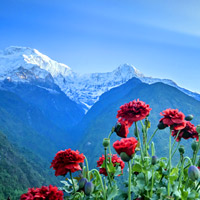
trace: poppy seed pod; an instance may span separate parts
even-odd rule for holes
[[[88,197],[94,190],[94,186],[92,182],[87,182],[84,187],[84,192]]]
[[[193,115],[187,115],[185,118],[186,121],[191,121],[193,119]]]
[[[157,156],[152,156],[152,165],[155,165],[157,162]]]
[[[188,176],[191,180],[195,181],[199,179],[200,177],[200,173],[199,169],[195,166],[190,166],[188,170]]]
[[[162,121],[160,122],[159,123],[157,126],[158,129],[161,130],[165,129],[167,126],[165,124],[164,125]]]
[[[87,182],[87,179],[86,178],[82,178],[81,180],[80,178],[79,185],[79,189],[85,188],[84,187]]]
[[[184,146],[182,145],[180,145],[179,150],[180,154],[184,154],[185,152]]]
[[[125,162],[129,162],[132,158],[133,157],[128,156],[125,152],[121,152],[120,155],[121,159]]]
[[[121,127],[121,123],[117,122],[115,126],[114,132],[118,133],[120,131]]]
[[[104,138],[103,141],[103,145],[106,149],[108,147],[110,143],[110,139],[108,138]]]
[[[193,141],[191,145],[191,147],[193,151],[197,151],[198,149],[198,142],[194,141]]]

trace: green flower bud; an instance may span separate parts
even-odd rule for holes
[[[145,122],[144,122],[146,127],[149,128],[151,127],[151,122],[149,120],[145,120]]]
[[[195,166],[190,166],[188,170],[188,176],[191,180],[195,181],[199,179],[200,177],[200,173],[199,169]]]
[[[80,178],[79,185],[79,189],[85,188],[84,187],[87,182],[87,179],[86,178],[82,178],[81,180]]]
[[[167,126],[165,124],[164,125],[162,121],[160,122],[159,123],[157,126],[158,129],[161,130],[165,129]]]
[[[110,139],[108,138],[104,138],[103,141],[103,145],[106,149],[108,147],[110,143]]]
[[[186,121],[191,121],[193,119],[193,115],[187,115],[185,118]]]
[[[200,133],[200,125],[197,125],[196,130],[198,133],[199,135]]]
[[[191,145],[191,147],[193,151],[197,151],[198,147],[198,142],[194,141],[193,141]]]
[[[121,152],[120,155],[121,159],[125,162],[129,162],[132,158],[133,157],[128,156],[125,152]]]
[[[117,122],[115,126],[114,132],[118,133],[120,131],[121,127],[121,123]]]
[[[88,197],[94,190],[94,186],[92,182],[87,182],[84,187],[84,192]]]
[[[185,152],[184,146],[182,145],[180,145],[179,150],[180,154],[184,154]]]
[[[157,162],[157,156],[152,156],[152,165],[155,165]]]

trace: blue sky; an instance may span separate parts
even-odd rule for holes
[[[0,0],[0,50],[10,46],[28,46],[36,49],[55,60],[66,64],[71,67],[74,71],[82,73],[95,72],[104,72],[111,71],[121,64],[126,63],[132,64],[143,73],[148,76],[172,79],[181,86],[194,91],[200,92],[200,9],[200,0],[167,0],[163,1],[159,0],[75,0],[59,0],[55,1],[51,0]]]

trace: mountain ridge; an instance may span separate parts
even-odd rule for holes
[[[100,73],[80,74],[73,71],[70,67],[64,64],[59,63],[51,59],[47,56],[41,53],[37,50],[26,47],[9,47],[0,52],[0,81],[6,80],[14,82],[27,82],[35,80],[38,80],[46,82],[47,81],[57,85],[71,100],[82,106],[86,113],[98,100],[100,96],[107,91],[115,87],[117,87],[125,83],[129,80],[134,77],[139,78],[143,82],[148,84],[152,84],[156,82],[162,82],[169,85],[173,86],[190,96],[200,101],[200,94],[192,92],[184,88],[179,87],[174,81],[167,79],[161,79],[157,78],[147,77],[132,65],[126,64],[121,65],[117,68],[111,72]],[[50,88],[46,88],[47,90]]]

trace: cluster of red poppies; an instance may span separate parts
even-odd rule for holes
[[[41,199],[48,200],[46,199],[51,200],[63,200],[63,196],[64,196],[63,192],[58,190],[59,189],[55,186],[50,185],[50,186],[46,187],[48,186],[43,186],[40,188],[29,188],[27,193],[26,193],[22,195],[21,194],[20,200],[32,200]]]
[[[114,168],[118,163],[121,168],[121,173],[123,173],[123,170],[125,166],[124,162],[122,161],[120,157],[119,157],[118,157],[116,154],[112,155],[111,161],[112,161]],[[105,157],[106,156],[102,155],[97,162],[97,167],[100,167],[99,173],[104,175],[107,176],[107,173],[105,168],[103,167],[101,167],[105,159]],[[109,159],[108,159],[109,161],[111,160]]]
[[[123,138],[119,141],[114,142],[113,146],[116,151],[120,157],[116,155],[112,155],[112,160],[113,166],[120,165],[123,173],[124,163],[121,159],[123,152],[130,158],[135,154],[135,150],[139,142],[134,137],[126,138],[129,132],[129,128],[133,123],[146,118],[151,110],[148,105],[143,102],[138,100],[134,100],[121,106],[119,111],[117,115],[118,121],[115,130],[116,134]],[[184,114],[176,109],[167,109],[160,113],[163,118],[161,118],[158,127],[159,129],[163,129],[167,127],[170,127],[172,134],[179,142],[181,138],[187,139],[192,138],[196,138],[197,142],[199,139],[198,134],[194,125],[190,122],[185,120]],[[85,158],[83,154],[79,154],[79,151],[74,151],[70,149],[66,149],[66,150],[58,152],[55,157],[50,166],[55,170],[55,175],[58,176],[60,175],[65,176],[68,172],[72,173],[76,171],[81,170],[80,163],[83,163]],[[44,186],[40,189],[29,189],[28,193],[22,195],[20,200],[30,199],[34,196],[43,197],[41,198],[45,199],[47,194],[56,196],[55,200],[59,200],[62,199],[62,192],[58,192],[54,186],[44,187]],[[97,167],[100,167],[100,173],[107,176],[106,169],[102,165],[105,159],[104,154],[97,162]],[[32,196],[29,198],[27,197]]]

